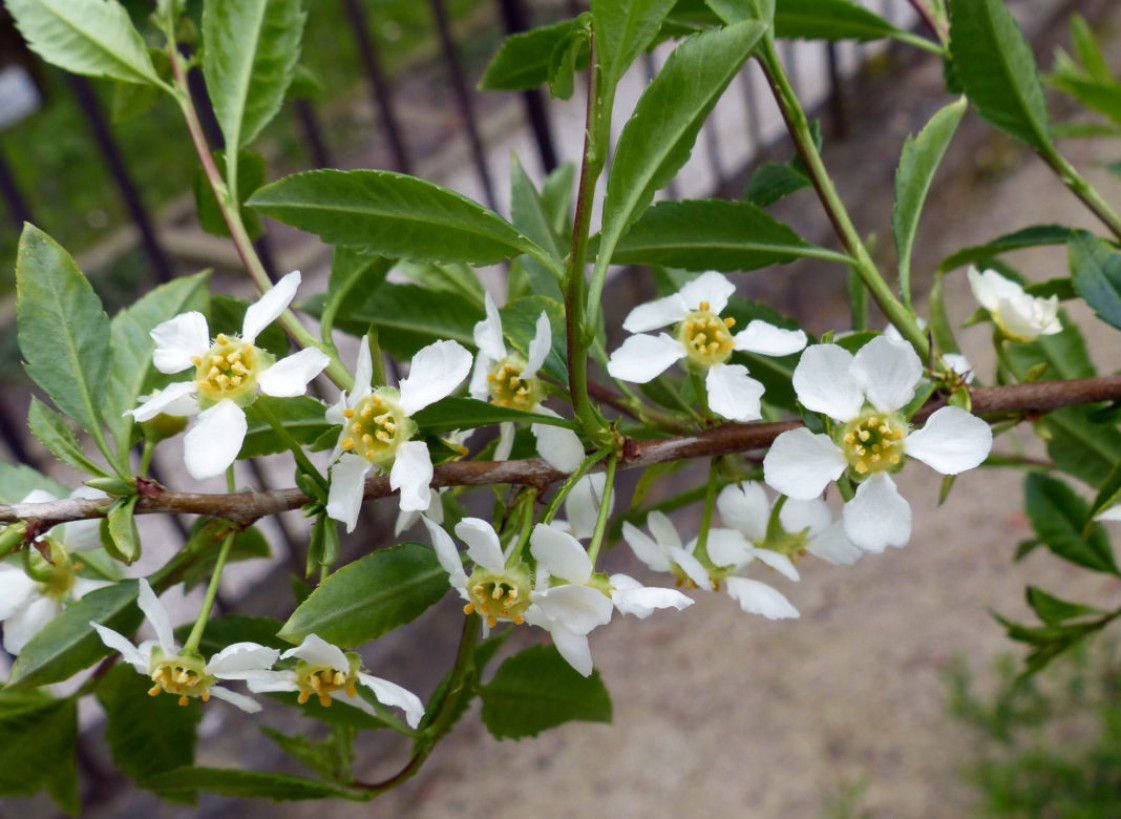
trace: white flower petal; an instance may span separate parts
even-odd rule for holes
[[[417,696],[403,687],[384,679],[360,671],[358,677],[359,681],[373,692],[377,700],[386,706],[399,708],[405,712],[406,722],[410,728],[416,729],[425,712],[425,707]]]
[[[89,624],[95,629],[105,645],[121,654],[123,660],[131,665],[140,673],[148,674],[150,670],[150,653],[144,653],[130,642],[127,638],[115,631],[92,621]]]
[[[531,600],[542,609],[550,620],[563,624],[565,628],[577,634],[586,634],[595,628],[609,622],[614,608],[610,598],[600,591],[584,585],[567,584],[550,588],[545,591],[535,591],[531,593]]]
[[[179,648],[174,639],[173,628],[169,615],[146,579],[142,578],[138,580],[139,590],[137,604],[154,630],[161,650],[168,655],[173,655],[178,652]]]
[[[843,514],[844,532],[851,542],[866,551],[881,553],[888,545],[902,547],[909,541],[912,529],[912,511],[908,502],[900,494],[893,480],[887,475],[882,473],[871,476],[858,487],[854,498],[845,505]]]
[[[806,552],[835,565],[852,565],[862,556],[863,551],[852,543],[844,533],[844,526],[842,520],[833,523],[816,535],[812,537],[806,548]]]
[[[502,325],[499,311],[491,294],[487,292],[484,298],[486,318],[476,323],[473,333],[475,344],[483,355],[495,362],[505,358],[507,354],[504,342]]]
[[[942,474],[955,475],[978,466],[985,460],[991,450],[993,439],[991,428],[985,421],[958,407],[949,406],[941,408],[932,414],[921,429],[910,433],[904,441],[904,453],[924,462]]]
[[[672,568],[672,562],[666,549],[660,546],[652,539],[632,524],[624,520],[622,532],[624,540],[630,546],[636,557],[654,571],[669,572]]]
[[[565,660],[579,673],[585,677],[590,676],[593,670],[593,663],[587,636],[575,633],[568,629],[561,623],[552,623],[549,630],[558,651]]]
[[[466,598],[466,586],[468,577],[465,571],[458,551],[451,537],[443,528],[432,521],[426,515],[421,515],[421,519],[428,531],[439,562],[449,576],[449,584],[456,589]]]
[[[497,461],[503,461],[509,459],[516,437],[516,429],[513,422],[501,422],[499,425],[499,435],[493,457]]]
[[[633,335],[627,338],[622,345],[613,352],[607,364],[608,373],[614,378],[634,383],[646,383],[659,375],[679,360],[686,356],[685,348],[678,340],[664,332],[656,336],[648,335]]]
[[[153,364],[161,373],[176,373],[195,366],[192,357],[203,357],[210,348],[209,330],[206,319],[202,313],[192,311],[178,315],[158,325],[150,331],[150,336],[157,343],[153,355]]]
[[[800,581],[800,576],[795,566],[788,556],[782,554],[769,549],[758,548],[753,551],[754,556],[763,564],[776,571],[793,581]]]
[[[749,322],[746,328],[734,336],[734,350],[770,356],[785,356],[794,354],[804,349],[807,341],[807,335],[801,330],[789,330],[778,327],[758,319]]]
[[[819,344],[811,346],[804,351],[794,372],[792,382],[799,401],[809,410],[825,414],[837,421],[846,422],[859,414],[864,402],[864,396],[860,386],[851,375],[853,356],[840,346],[832,344]]]
[[[300,690],[298,685],[296,671],[288,670],[260,670],[256,671],[246,671],[238,678],[244,681],[251,692],[256,693],[289,692],[296,692]]]
[[[142,422],[150,420],[161,414],[180,415],[182,410],[187,410],[190,415],[198,411],[197,401],[194,397],[197,390],[197,383],[193,380],[172,383],[162,390],[156,392],[137,407],[124,413],[132,415],[135,421]]]
[[[1121,521],[1121,505],[1114,505],[1104,510],[1095,516],[1094,520],[1105,522],[1112,522]]]
[[[682,547],[681,539],[671,520],[664,513],[655,510],[649,513],[646,524],[659,546],[664,548],[675,547]]]
[[[409,441],[399,445],[389,476],[390,487],[395,490],[400,490],[400,509],[408,511],[421,511],[427,509],[431,501],[431,490],[430,485],[433,475],[433,467],[426,442],[421,441]]]
[[[986,271],[982,274],[975,266],[970,266],[967,271],[968,280],[975,299],[987,310],[995,313],[1000,297],[1023,291],[1019,286],[994,271]]]
[[[944,353],[942,356],[943,363],[954,373],[963,379],[965,383],[970,384],[975,381],[975,374],[972,366],[968,359],[964,355],[956,353]]]
[[[709,408],[718,414],[731,420],[743,422],[761,419],[761,398],[765,390],[762,384],[749,376],[746,366],[735,364],[716,364],[708,369],[705,380]]]
[[[345,672],[349,671],[350,665],[345,653],[338,647],[327,642],[314,633],[306,636],[300,645],[286,651],[281,655],[281,659],[288,659],[292,657],[306,661],[314,666],[325,666]]]
[[[729,298],[735,291],[735,285],[724,275],[715,271],[708,271],[689,282],[680,290],[679,294],[690,311],[699,310],[701,302],[708,302],[710,312],[718,314],[722,312],[726,306]]]
[[[366,477],[372,468],[371,463],[359,456],[346,453],[331,467],[329,493],[326,511],[329,517],[346,525],[347,532],[353,532],[361,509],[364,493]]]
[[[400,402],[402,410],[409,416],[454,392],[470,372],[473,360],[471,354],[455,340],[441,340],[422,348],[412,360],[408,377],[400,382]]]
[[[11,655],[18,655],[29,641],[42,629],[58,616],[61,611],[61,606],[51,598],[39,596],[30,600],[26,606],[4,621],[3,647]]]
[[[579,468],[585,457],[584,447],[579,437],[573,430],[560,426],[541,424],[531,424],[531,430],[536,440],[538,453],[549,465],[562,472],[573,473]],[[538,413],[546,408],[538,407]]]
[[[354,388],[351,399],[351,407],[356,406],[358,402],[372,391],[373,368],[372,355],[367,339],[363,338],[360,342],[354,377]]]
[[[258,335],[284,312],[294,298],[301,281],[300,271],[293,271],[283,277],[254,303],[248,307],[244,316],[242,330],[242,339],[250,344],[254,343]]]
[[[505,569],[505,557],[497,534],[491,524],[479,518],[464,518],[455,526],[455,534],[468,545],[467,553],[472,562],[495,574],[502,574]]]
[[[529,346],[527,362],[520,378],[527,379],[535,377],[538,371],[542,366],[552,347],[552,328],[547,314],[543,311],[537,319],[534,337]]]
[[[622,574],[613,574],[610,578],[613,589],[611,596],[612,602],[620,613],[632,615],[644,620],[659,608],[674,608],[680,611],[692,605],[695,601],[679,591],[661,587],[645,587],[629,576]]]
[[[712,528],[709,532],[706,549],[709,558],[715,566],[739,566],[749,563],[753,558],[753,550],[751,545],[740,531],[734,529],[720,528]]]
[[[551,575],[578,584],[586,584],[591,576],[593,568],[590,558],[582,545],[570,535],[545,524],[536,524],[530,536],[531,554]]]
[[[262,710],[262,706],[257,701],[250,697],[230,690],[218,685],[213,685],[209,688],[208,693],[215,698],[226,702],[233,705],[246,713],[257,713]]]
[[[811,536],[823,531],[831,525],[832,517],[827,505],[824,501],[818,498],[807,500],[788,499],[779,512],[779,521],[785,531],[792,533],[800,533],[807,530]]]
[[[780,592],[761,582],[749,578],[737,577],[730,577],[726,579],[728,595],[739,603],[743,611],[750,614],[759,614],[771,619],[787,619],[800,617],[799,612]]]
[[[576,482],[565,499],[564,506],[569,531],[578,540],[588,538],[593,534],[602,500],[606,482],[606,475],[601,472],[585,475]],[[615,497],[612,493],[608,515],[613,510]]]
[[[248,427],[244,410],[231,400],[225,399],[200,413],[184,439],[184,457],[187,471],[193,478],[200,480],[223,474],[235,461],[243,443]]]
[[[688,550],[678,547],[669,547],[669,555],[673,562],[700,588],[710,588],[711,582],[707,571],[697,558]]]
[[[253,642],[238,642],[230,645],[215,654],[206,665],[206,671],[222,679],[241,679],[232,675],[254,670],[266,670],[272,667],[279,657],[281,651]]]
[[[801,427],[781,433],[764,458],[764,479],[767,484],[780,493],[796,499],[809,500],[820,495],[831,481],[838,479],[848,466],[842,450],[826,435],[811,433],[808,429]]]
[[[18,611],[26,607],[37,591],[38,583],[21,570],[6,564],[0,564],[0,621],[6,620],[14,615]]]
[[[1061,331],[1061,324],[1057,319],[1059,304],[1057,295],[1053,295],[1047,299],[1033,297],[1025,293],[1021,293],[1009,298],[1000,298],[994,318],[1005,334],[1016,340],[1029,343],[1042,334],[1053,334]]]
[[[61,537],[70,553],[91,551],[101,547],[100,534],[100,521],[91,519],[67,523],[60,531]],[[80,486],[71,493],[70,497],[77,499],[100,499],[108,496],[103,491],[84,486]]]
[[[868,400],[880,412],[894,412],[908,403],[914,396],[915,388],[922,378],[923,372],[922,362],[911,346],[906,342],[893,339],[887,336],[879,336],[863,346],[856,354],[851,372],[856,382],[861,385]]]
[[[679,293],[650,302],[639,305],[632,309],[624,321],[622,326],[625,331],[632,333],[643,333],[661,328],[681,321],[691,310]]]
[[[739,486],[729,484],[720,493],[716,502],[723,523],[740,531],[752,542],[761,541],[765,536],[770,514],[770,504],[761,485],[755,482],[746,482]]]
[[[278,361],[258,376],[258,386],[260,391],[266,395],[277,397],[294,397],[305,394],[308,383],[323,371],[330,362],[330,358],[319,349],[307,348]]]
[[[488,377],[497,361],[480,352],[476,357],[468,387],[469,394],[477,400],[488,401],[491,399]]]

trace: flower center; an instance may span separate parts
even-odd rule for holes
[[[532,411],[541,400],[544,391],[541,382],[535,377],[526,379],[521,376],[527,362],[515,356],[509,356],[498,363],[487,376],[488,388],[494,404],[526,411]]]
[[[468,580],[467,587],[470,600],[464,607],[465,615],[476,611],[485,618],[490,627],[494,627],[498,621],[511,621],[518,625],[523,623],[525,610],[531,605],[530,594],[531,586],[528,573],[524,568],[516,568],[499,575],[477,567]]]
[[[169,657],[161,657],[157,648],[153,654],[150,669],[150,675],[155,685],[148,692],[150,696],[156,696],[162,691],[178,696],[178,705],[187,706],[190,697],[200,697],[205,702],[209,700],[209,689],[218,679],[205,671],[205,665],[201,657],[180,655]]]
[[[358,669],[361,663],[359,656],[349,651],[346,655],[350,665],[349,669],[343,670],[328,666],[316,666],[303,660],[299,662],[296,670],[297,678],[296,683],[299,688],[298,703],[305,704],[313,694],[318,697],[320,704],[324,707],[329,707],[332,701],[331,693],[342,689],[349,697],[357,697]]]
[[[383,464],[392,459],[401,443],[410,439],[415,429],[415,424],[404,412],[398,404],[396,391],[389,388],[381,388],[361,400],[354,408],[345,409],[342,414],[347,419],[339,446],[345,451],[354,452],[374,464]]]
[[[906,432],[906,424],[900,416],[880,413],[874,410],[869,410],[845,424],[841,434],[841,446],[849,465],[860,475],[896,469],[902,462]]]
[[[253,345],[238,338],[219,334],[210,349],[202,357],[194,356],[191,360],[196,366],[196,380],[201,403],[213,405],[224,399],[232,400],[240,406],[246,406],[255,398],[257,391],[257,374],[263,368],[262,353]]]
[[[678,338],[685,348],[688,358],[695,363],[707,367],[726,362],[731,357],[734,347],[734,340],[730,330],[736,321],[732,318],[722,319],[711,310],[709,302],[701,302],[698,310],[687,315],[680,324],[678,330]]]

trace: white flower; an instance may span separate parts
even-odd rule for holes
[[[199,415],[184,439],[185,465],[193,478],[203,479],[222,474],[235,460],[247,433],[247,424],[244,409],[261,394],[278,397],[293,397],[303,394],[308,383],[326,367],[330,360],[321,350],[308,348],[275,362],[273,356],[254,345],[257,336],[284,312],[294,297],[300,282],[300,273],[293,270],[246,310],[240,337],[220,334],[211,342],[206,316],[198,312],[183,313],[157,326],[149,333],[156,342],[153,363],[161,373],[176,373],[194,367],[194,379],[174,383],[145,400],[140,406],[128,412],[138,422],[148,421],[161,414]]]
[[[37,633],[60,614],[64,607],[96,589],[109,585],[108,581],[90,579],[78,576],[71,555],[100,548],[99,519],[73,522],[56,526],[36,540],[48,546],[52,563],[40,558],[36,551],[29,555],[36,577],[29,576],[23,570],[6,563],[0,563],[0,619],[3,623],[3,648],[15,657]],[[57,500],[54,495],[43,490],[32,490],[20,503],[42,503]],[[82,486],[70,493],[72,498],[97,498],[106,497],[104,492]]]
[[[671,571],[681,584],[716,591],[724,588],[746,613],[763,615],[769,619],[798,618],[799,613],[780,592],[760,581],[743,576],[747,568],[757,557],[753,548],[737,530],[713,528],[709,530],[706,547],[711,568],[707,568],[695,554],[698,543],[696,537],[685,547],[672,523],[663,513],[655,511],[648,515],[647,524],[654,538],[650,538],[629,523],[624,523],[623,536],[637,557],[655,571]],[[791,563],[786,575],[796,580],[798,574]],[[780,561],[772,561],[777,568],[783,565]],[[785,556],[771,553],[780,558]]]
[[[361,659],[356,652],[345,652],[314,634],[309,634],[300,645],[284,652],[279,659],[297,658],[299,662],[294,670],[257,670],[245,672],[241,676],[253,693],[284,692],[298,692],[298,702],[303,705],[314,695],[323,707],[330,706],[333,696],[345,703],[377,717],[377,710],[359,695],[357,688],[359,684],[369,689],[382,705],[403,709],[408,726],[415,730],[424,714],[424,705],[416,695],[399,685],[363,672]]]
[[[530,537],[531,553],[537,562],[537,578],[531,596],[532,604],[525,614],[525,622],[548,630],[559,652],[573,668],[584,676],[590,676],[593,666],[587,636],[593,629],[609,622],[614,608],[644,619],[656,609],[671,607],[681,610],[694,603],[691,599],[675,590],[643,586],[628,575],[618,574],[609,577],[596,573],[585,548],[572,536],[549,525],[537,524]]]
[[[417,427],[411,416],[425,407],[451,394],[466,377],[471,367],[471,354],[454,340],[437,341],[421,349],[412,360],[409,376],[401,381],[399,390],[389,387],[372,388],[373,361],[367,344],[360,345],[353,392],[349,396],[344,392],[337,404],[326,411],[327,422],[344,426],[334,453],[327,509],[330,518],[346,523],[348,533],[355,528],[363,496],[365,479],[373,467],[389,471],[390,487],[400,491],[400,508],[404,511],[423,511],[430,507],[433,467],[427,445],[422,441],[410,441]]]
[[[543,311],[536,321],[536,333],[528,348],[528,358],[506,351],[500,315],[492,297],[488,292],[485,297],[486,319],[477,323],[474,329],[474,338],[479,350],[469,388],[472,397],[514,409],[559,417],[556,413],[541,405],[546,396],[545,387],[537,375],[551,348],[552,330],[547,314]],[[531,424],[531,430],[536,439],[538,452],[545,461],[560,471],[570,473],[579,467],[585,456],[583,444],[573,430],[549,424]],[[514,423],[504,421],[500,426],[500,439],[495,454],[496,461],[508,459],[514,441]]]
[[[607,368],[611,377],[636,383],[647,383],[681,359],[706,371],[705,381],[709,408],[723,417],[740,422],[761,419],[760,399],[764,391],[762,384],[749,377],[746,366],[727,363],[735,350],[771,356],[790,355],[805,348],[806,336],[802,331],[784,330],[757,319],[750,322],[744,330],[734,335],[729,331],[735,320],[718,317],[736,288],[725,276],[715,272],[707,272],[685,285],[678,293],[633,308],[622,327],[633,334],[610,357]],[[677,324],[674,336],[663,331],[654,337],[646,332]]]
[[[942,353],[941,360],[949,370],[960,378],[963,383],[970,384],[975,381],[975,374],[972,366],[967,357],[959,353]],[[897,328],[892,324],[888,324],[884,331],[884,335],[901,342],[905,342],[904,338]],[[916,317],[916,322],[920,330],[927,328],[927,323],[922,317]]]
[[[605,488],[606,476],[603,472],[585,474],[575,483],[564,500],[565,519],[554,519],[550,525],[573,536],[578,540],[590,538],[594,533]],[[614,492],[609,501],[608,516],[614,507]]]
[[[837,345],[823,344],[807,348],[795,370],[792,381],[799,400],[807,410],[825,414],[837,422],[833,438],[801,427],[779,435],[764,459],[764,478],[771,487],[795,500],[811,500],[845,472],[860,483],[854,498],[844,506],[844,531],[851,542],[865,550],[879,552],[889,545],[904,546],[910,538],[912,522],[911,507],[898,491],[890,473],[901,468],[905,454],[918,459],[943,474],[957,474],[980,465],[991,449],[992,433],[986,422],[957,407],[943,407],[932,414],[922,429],[912,432],[900,409],[910,402],[922,377],[922,364],[910,346],[882,335],[865,344],[855,356]]]
[[[1116,522],[1121,521],[1121,505],[1113,505],[1103,510],[1093,517],[1095,521],[1104,522]]]
[[[154,684],[149,693],[156,696],[161,690],[178,696],[180,705],[186,705],[191,697],[200,697],[205,703],[211,695],[228,702],[249,713],[257,713],[262,707],[251,698],[226,689],[216,684],[220,680],[240,680],[253,673],[273,666],[280,651],[250,642],[235,643],[225,648],[205,663],[198,653],[184,654],[174,640],[172,624],[167,612],[146,580],[140,578],[138,604],[157,635],[157,639],[143,642],[136,647],[124,636],[113,630],[94,622],[89,623],[97,632],[106,646],[119,652],[124,660],[140,673],[151,677]]]
[[[769,502],[761,485],[750,481],[741,486],[729,485],[723,489],[717,499],[717,507],[725,524],[743,534],[749,543],[751,555],[784,574],[791,576],[784,561],[775,561],[804,551],[836,565],[850,565],[860,558],[862,551],[851,543],[845,535],[841,521],[834,522],[827,506],[820,498],[805,500],[787,499],[779,511],[779,531],[769,531],[773,504]],[[711,545],[708,552],[716,563],[721,563]]]
[[[994,270],[979,271],[971,266],[968,271],[968,279],[975,298],[990,314],[998,327],[1004,335],[1016,341],[1029,342],[1041,335],[1052,335],[1062,331],[1062,325],[1058,318],[1059,300],[1055,294],[1046,299],[1031,296],[1017,283],[1006,278]]]

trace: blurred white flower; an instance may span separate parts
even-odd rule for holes
[[[1057,316],[1059,308],[1058,296],[1054,295],[1046,299],[1030,296],[1018,283],[1006,278],[994,270],[979,271],[971,265],[967,274],[975,299],[989,312],[997,326],[1007,337],[1020,342],[1031,342],[1041,335],[1052,335],[1062,331],[1062,326]]]

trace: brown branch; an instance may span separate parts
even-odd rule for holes
[[[773,423],[731,424],[691,435],[642,441],[626,439],[618,468],[642,468],[658,463],[765,449],[783,432],[802,426],[798,420]],[[1048,412],[1065,407],[1121,399],[1121,375],[1096,378],[977,388],[970,391],[975,414]],[[224,518],[246,526],[263,517],[297,508],[313,500],[296,488],[259,492],[251,491],[228,494],[179,493],[160,490],[140,498],[136,505],[136,514],[177,513],[203,514]],[[464,461],[448,463],[435,468],[432,487],[500,484],[504,483],[544,488],[569,476],[538,459],[506,461]],[[65,499],[44,503],[0,504],[0,523],[33,521],[39,531],[69,521],[102,517],[113,500]],[[363,498],[370,500],[392,495],[387,475],[368,479]],[[946,404],[946,396],[936,396],[914,416],[921,421]]]

